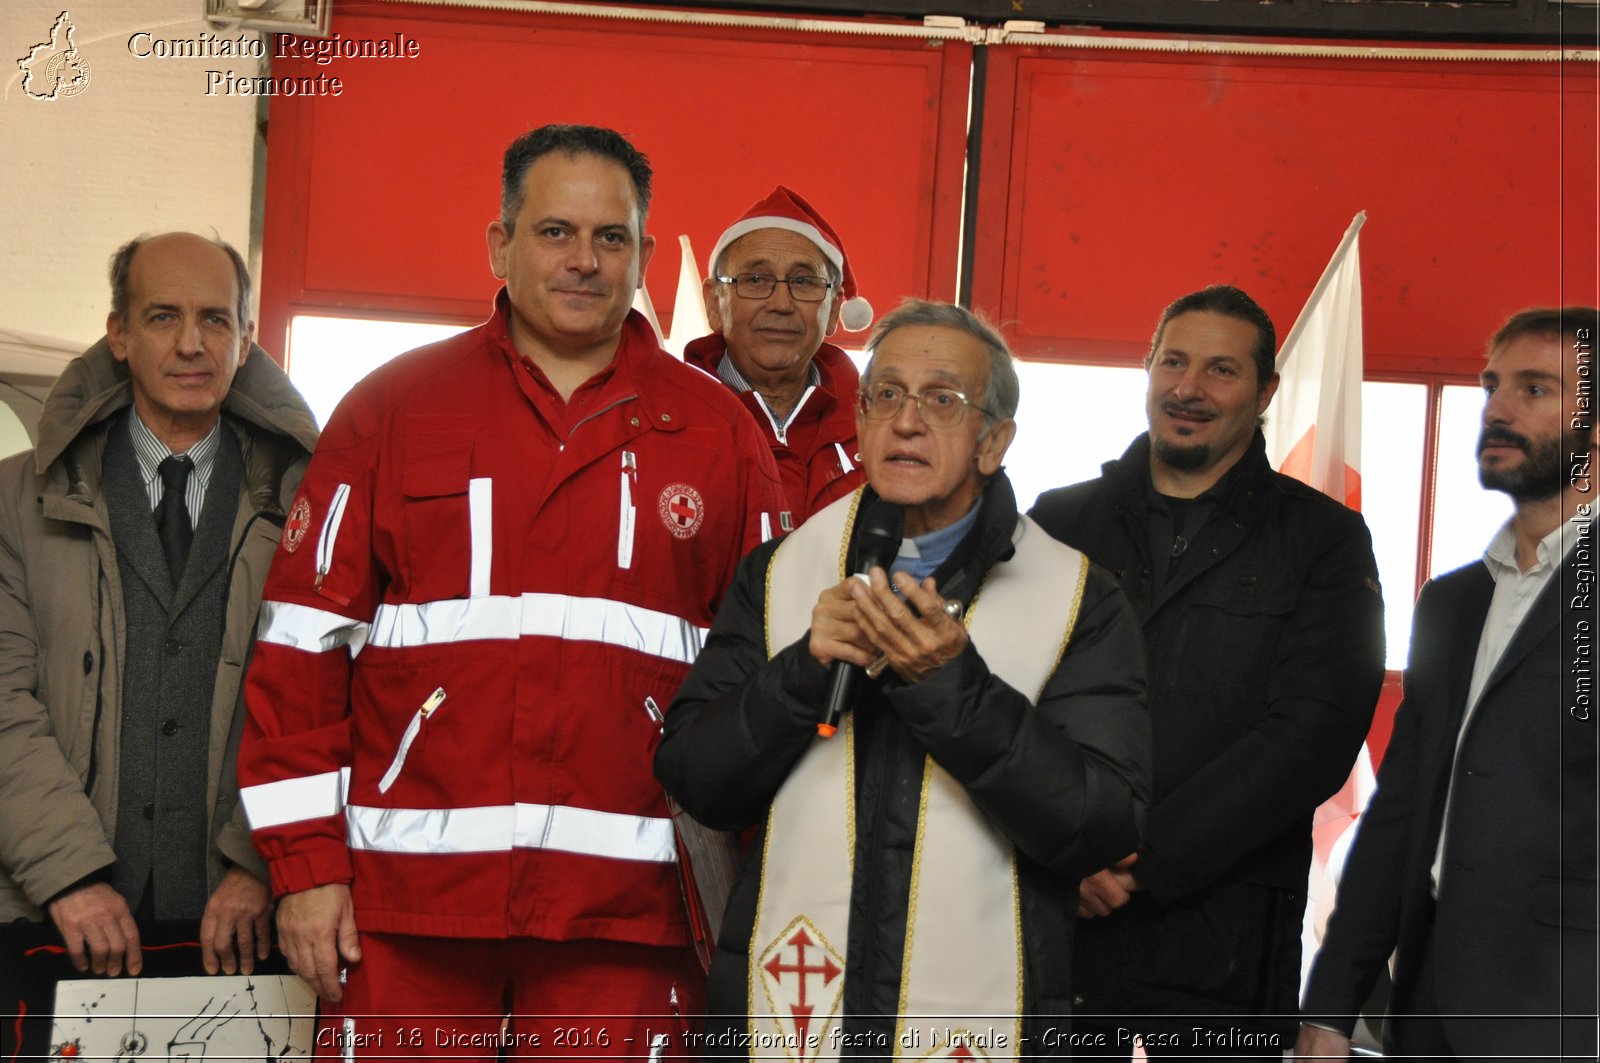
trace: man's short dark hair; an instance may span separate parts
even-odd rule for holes
[[[1558,308],[1538,307],[1526,309],[1512,315],[1491,338],[1488,345],[1488,354],[1527,335],[1562,340],[1569,347],[1580,338],[1592,346],[1600,332],[1600,312],[1591,307],[1573,305]]]
[[[1169,304],[1163,312],[1153,336],[1145,364],[1147,368],[1161,342],[1166,327],[1172,319],[1183,314],[1198,311],[1211,312],[1252,325],[1257,330],[1257,340],[1251,354],[1257,371],[1257,391],[1265,387],[1275,371],[1276,338],[1273,323],[1263,308],[1247,294],[1234,286],[1218,284],[1210,286],[1183,296]]]
[[[127,242],[116,250],[111,258],[109,272],[113,312],[124,327],[128,327],[131,298],[130,279],[132,261],[137,251],[152,235],[144,233]],[[209,241],[227,255],[234,269],[238,294],[236,310],[238,327],[241,332],[247,327],[251,319],[252,283],[247,264],[236,248],[219,238],[213,237]]]
[[[559,151],[571,156],[589,155],[616,162],[628,172],[636,194],[639,232],[643,233],[651,195],[652,171],[647,157],[615,130],[587,125],[550,124],[534,129],[515,140],[506,150],[503,163],[501,220],[508,238],[514,234],[515,222],[524,201],[524,179],[529,168],[541,157]]]

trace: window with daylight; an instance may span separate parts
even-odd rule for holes
[[[1480,558],[1493,535],[1511,515],[1512,505],[1506,494],[1484,490],[1478,481],[1476,451],[1485,394],[1480,386],[1452,386],[1442,388],[1434,512],[1432,527],[1429,575],[1436,576]]]
[[[1361,449],[1362,511],[1373,539],[1385,607],[1386,665],[1391,671],[1404,668],[1416,589],[1417,560],[1420,543],[1418,531],[1423,509],[1423,475],[1426,458],[1427,385],[1419,383],[1366,382],[1361,389],[1362,444]]]
[[[324,428],[337,404],[356,383],[373,370],[405,351],[463,332],[470,326],[361,318],[346,318],[300,315],[291,320],[287,368],[291,380],[305,398],[320,426]]]

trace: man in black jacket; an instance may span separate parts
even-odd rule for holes
[[[1394,985],[1384,1037],[1386,1054],[1410,1059],[1594,1059],[1596,1054],[1596,723],[1594,710],[1596,454],[1592,394],[1598,314],[1596,309],[1532,309],[1513,316],[1493,339],[1482,379],[1486,394],[1478,452],[1481,483],[1512,497],[1515,512],[1478,561],[1427,583],[1417,604],[1402,706],[1381,768],[1378,790],[1356,836],[1306,994],[1307,1021],[1296,1048],[1299,1058],[1347,1057],[1354,1015],[1394,952]]]
[[[1069,963],[1076,881],[1134,846],[1147,790],[1148,731],[1137,623],[1109,577],[1020,515],[1000,462],[1012,436],[1019,389],[1009,352],[992,328],[961,307],[910,300],[878,324],[856,422],[869,486],[823,509],[791,536],[747,556],[668,718],[655,769],[672,794],[701,822],[727,830],[762,827],[728,905],[708,988],[707,1054],[806,1059],[944,1054],[1061,1055],[1069,1050]],[[831,739],[819,741],[819,719],[835,661],[866,668],[858,699]],[[888,533],[889,570],[857,560],[886,503],[903,510],[905,540]]]
[[[1176,300],[1161,316],[1147,361],[1149,429],[1097,480],[1045,493],[1031,513],[1046,530],[1115,572],[1143,625],[1149,661],[1154,780],[1150,815],[1142,844],[1082,881],[1073,975],[1079,1016],[1076,1055],[1129,1056],[1132,1033],[1142,1034],[1147,1054],[1278,1058],[1294,1031],[1302,921],[1315,808],[1342,785],[1368,730],[1383,671],[1382,607],[1370,537],[1360,515],[1270,468],[1258,420],[1276,392],[1273,325],[1262,308],[1236,287],[1214,286]]]

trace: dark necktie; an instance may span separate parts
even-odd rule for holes
[[[163,484],[164,493],[156,509],[157,528],[174,587],[180,582],[193,534],[193,530],[186,502],[186,484],[194,463],[186,456],[173,455],[161,460],[157,470]]]

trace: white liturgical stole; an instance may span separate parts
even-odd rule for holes
[[[895,1059],[1006,1057],[1020,1055],[1024,963],[1014,849],[952,777],[927,756],[924,763],[901,977]],[[845,714],[837,737],[813,742],[780,789],[769,812],[760,893],[749,953],[750,1055],[806,1063],[838,1059],[845,1044],[842,1015],[856,823],[853,714]],[[989,571],[964,616],[971,639],[993,673],[1035,702],[1063,656],[1078,613],[1088,565],[1081,553],[1054,540],[1023,515],[1014,534],[1015,554]],[[846,576],[845,559],[862,492],[858,491],[816,514],[779,546],[768,569],[766,635],[769,658],[807,633],[819,591]]]

